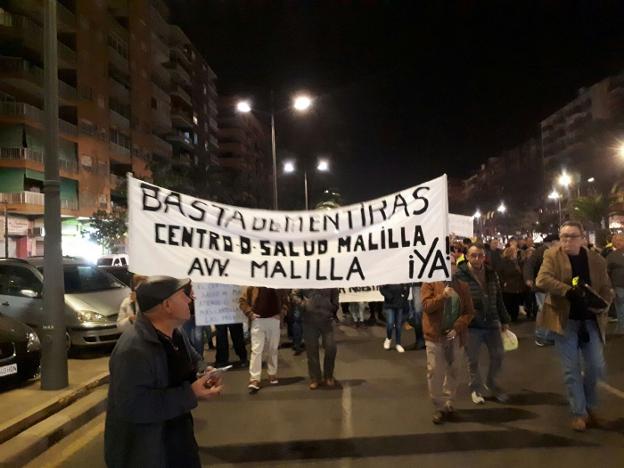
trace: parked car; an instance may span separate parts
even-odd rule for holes
[[[65,316],[68,347],[89,347],[115,342],[121,334],[116,324],[119,307],[123,299],[129,295],[130,290],[113,276],[93,265],[72,257],[63,257],[63,265],[65,289]],[[43,257],[31,257],[26,260],[14,259],[0,260],[0,311],[27,324],[37,330],[42,326],[44,317],[42,294],[43,288]]]
[[[129,271],[127,266],[99,266],[100,269],[112,275],[127,286],[131,287],[132,283],[132,279],[134,275],[133,273]]]
[[[126,254],[111,254],[105,255],[100,257],[97,261],[97,266],[127,266],[129,262],[128,255]]]
[[[0,313],[0,387],[9,386],[36,377],[40,372],[41,347],[39,339],[34,330],[23,323],[19,321]]]

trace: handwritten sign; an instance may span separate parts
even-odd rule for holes
[[[242,288],[239,286],[211,283],[193,283],[193,288],[195,295],[195,319],[197,325],[214,325],[238,323],[243,323],[246,319],[239,307],[239,300]]]

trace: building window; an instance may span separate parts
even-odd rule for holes
[[[207,87],[204,83],[203,88],[203,94],[206,95],[207,95]]]
[[[204,142],[204,147],[205,151],[208,151],[209,146],[207,141]]]
[[[194,124],[197,125],[198,123],[198,118],[196,114],[193,114],[193,118],[192,119]]]

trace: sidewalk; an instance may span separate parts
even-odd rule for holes
[[[108,381],[108,356],[99,355],[95,357],[85,356],[79,359],[68,359],[69,387],[52,391],[41,390],[40,380],[0,393],[0,412],[3,416],[0,425],[0,460],[23,461],[28,460],[40,453],[60,438],[74,430],[89,419],[104,411],[106,398],[105,385]]]

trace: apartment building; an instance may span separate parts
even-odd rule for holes
[[[179,27],[169,23],[169,10],[163,0],[58,0],[59,149],[64,243],[81,236],[81,223],[98,210],[109,210],[126,204],[125,177],[128,171],[143,179],[156,179],[153,168],[183,178],[198,168],[217,163],[216,76]],[[5,203],[9,214],[10,254],[16,256],[41,254],[43,246],[43,153],[44,149],[43,108],[43,2],[39,0],[2,0],[0,4],[0,202]]]
[[[608,176],[614,171],[612,147],[616,138],[621,137],[616,130],[624,118],[624,71],[620,74],[608,77],[588,87],[581,88],[574,99],[550,115],[541,122],[541,142],[547,179],[555,179],[562,170],[569,172],[573,177],[575,185],[582,184],[586,178]]]

